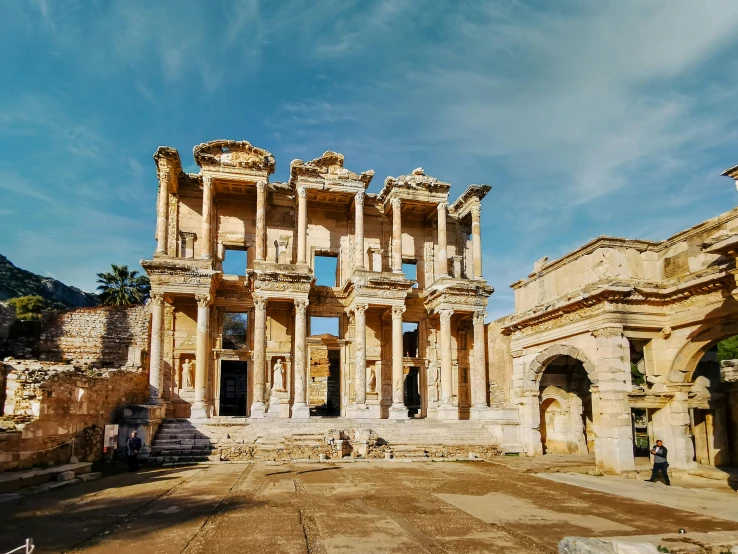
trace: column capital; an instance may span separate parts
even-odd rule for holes
[[[353,305],[353,311],[358,314],[362,314],[363,315],[368,308],[368,304],[364,303],[358,303]]]
[[[299,186],[298,188],[297,186],[297,193],[300,198],[306,198],[307,192],[307,188],[303,186]]]
[[[150,300],[153,305],[159,306],[163,305],[164,299],[164,294],[161,292],[151,292],[150,295]]]
[[[201,294],[195,296],[198,306],[198,308],[208,308],[211,302],[211,298],[210,294]]]
[[[203,175],[203,186],[206,187],[212,187],[213,181],[214,181],[214,177],[209,175]]]
[[[308,308],[309,302],[307,299],[294,299],[294,307],[297,314],[301,316],[305,315]]]
[[[390,201],[393,210],[399,210],[401,207],[401,199],[396,197]]]
[[[267,186],[267,182],[265,181],[260,181],[256,183],[257,192],[261,193],[265,192]]]
[[[481,215],[481,206],[479,203],[475,203],[475,204],[471,206],[470,211],[471,215],[476,218],[479,218]]]
[[[254,297],[253,300],[255,308],[260,311],[266,311],[267,299],[259,297]]]
[[[392,318],[395,319],[401,319],[403,314],[406,310],[405,306],[392,306]]]
[[[356,205],[358,205],[363,206],[364,204],[365,197],[365,193],[364,191],[360,191],[355,194],[355,201]]]
[[[446,212],[448,208],[449,205],[448,202],[439,202],[437,205],[437,210],[440,212]]]
[[[484,324],[484,321],[487,314],[486,311],[477,311],[473,313],[473,316],[474,324],[480,324],[478,323]]]
[[[437,310],[440,317],[441,322],[444,323],[450,323],[454,310],[449,308],[448,308]]]

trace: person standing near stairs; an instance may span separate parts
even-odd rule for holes
[[[137,432],[133,431],[126,444],[127,450],[128,472],[135,472],[139,470],[138,455],[141,449],[142,445],[141,439],[137,437]]]

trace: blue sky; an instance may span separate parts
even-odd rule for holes
[[[194,144],[219,138],[245,139],[272,152],[277,160],[276,180],[286,180],[291,159],[311,159],[330,149],[344,153],[349,169],[377,171],[371,191],[377,191],[387,175],[398,176],[422,165],[427,173],[452,183],[452,200],[471,182],[493,185],[483,210],[484,274],[496,290],[488,310],[492,319],[513,310],[510,283],[527,275],[538,257],[556,258],[599,235],[660,239],[737,205],[736,189],[719,171],[738,163],[736,96],[738,81],[738,2],[731,0],[702,2],[672,0],[597,2],[440,1],[209,2],[0,1],[0,252],[22,267],[92,291],[95,273],[116,262],[132,265],[154,253],[156,183],[152,154],[159,144],[178,147],[186,170],[196,170],[191,154]]]

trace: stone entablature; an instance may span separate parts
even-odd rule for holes
[[[203,417],[221,414],[220,390],[228,363],[247,363],[245,414],[250,417],[309,418],[307,341],[312,317],[338,317],[340,342],[333,346],[340,353],[340,400],[341,414],[361,418],[407,418],[406,387],[418,389],[419,415],[455,419],[479,415],[489,408],[484,347],[484,309],[492,290],[482,278],[481,241],[481,201],[491,187],[473,184],[449,207],[450,184],[426,175],[420,167],[408,175],[387,179],[379,194],[367,193],[374,171],[355,172],[344,167],[344,155],[330,151],[311,161],[293,160],[288,183],[268,182],[276,164],[271,154],[246,142],[220,140],[198,145],[193,152],[201,171],[197,175],[183,173],[177,151],[162,146],[155,156],[160,184],[157,225],[157,250],[152,260],[142,262],[152,281],[151,403],[166,405],[170,413]],[[223,348],[222,325],[227,312],[245,313],[248,319],[246,347],[232,353]],[[316,284],[314,269],[319,256],[337,258],[335,286]],[[236,274],[223,274],[225,257],[242,250],[243,268]],[[413,339],[407,343],[403,324],[418,324]],[[416,275],[405,275],[403,263],[415,265]],[[190,389],[182,386],[194,366]],[[413,375],[413,385],[406,384],[406,375]]]

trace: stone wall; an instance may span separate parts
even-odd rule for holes
[[[4,385],[5,396],[0,421],[0,471],[23,468],[50,463],[66,463],[71,455],[70,439],[75,438],[75,455],[82,461],[95,461],[101,458],[103,428],[105,424],[119,422],[124,405],[146,402],[148,392],[148,377],[144,371],[121,369],[83,369],[70,365],[35,361],[19,361],[10,359],[0,364],[0,385]]]
[[[148,351],[150,327],[150,312],[147,306],[134,306],[128,308],[103,306],[91,308],[81,308],[48,318],[44,323],[40,339],[40,359],[66,361],[74,365],[89,365],[109,367],[119,367],[129,363],[129,349],[133,351],[137,360],[130,359],[130,365],[145,366],[140,357],[142,353]]]

